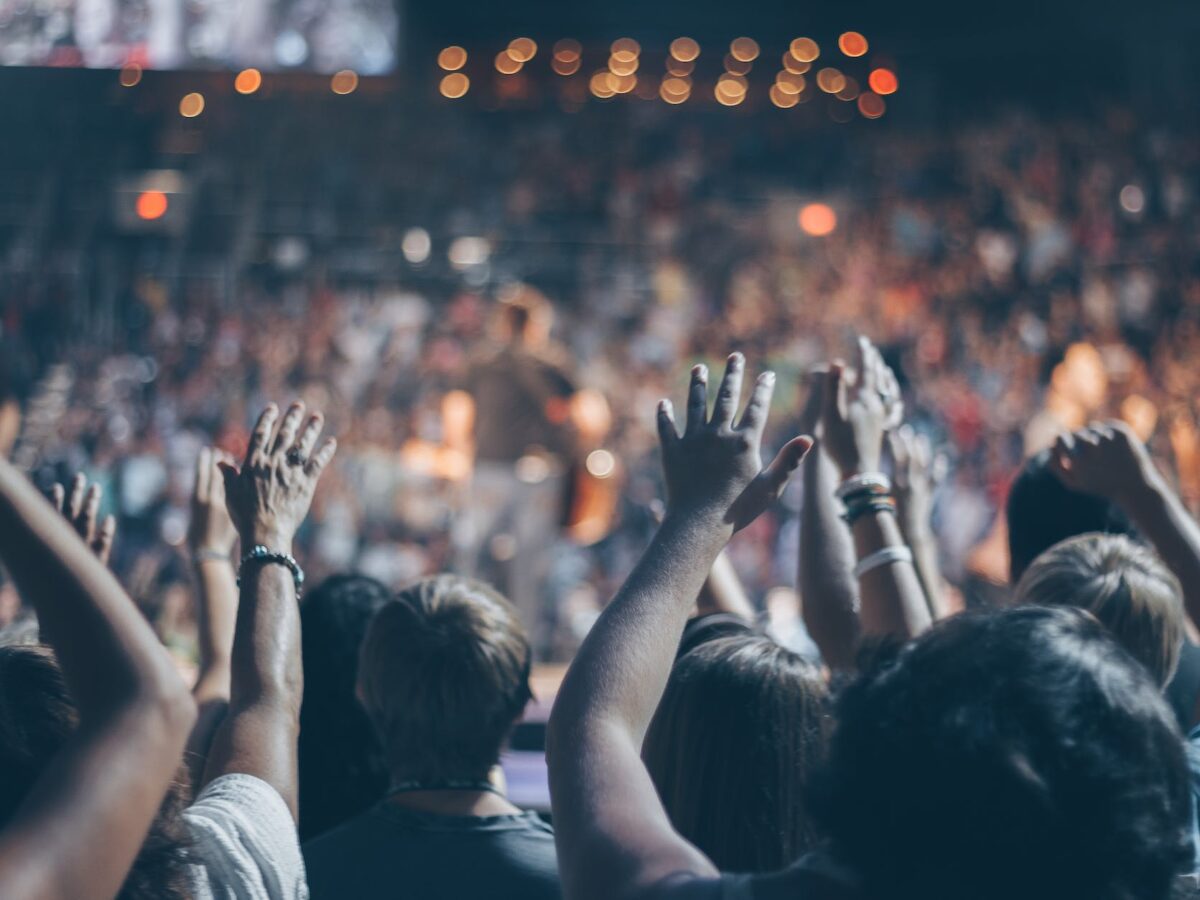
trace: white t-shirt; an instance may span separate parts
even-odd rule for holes
[[[264,781],[247,774],[229,774],[216,779],[206,786],[194,802],[183,814],[193,845],[192,883],[195,900],[307,900],[309,893],[295,822],[279,793]]]

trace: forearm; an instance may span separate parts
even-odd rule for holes
[[[924,592],[932,621],[938,621],[949,615],[949,608],[945,596],[944,584],[941,571],[936,538],[928,526],[914,525],[904,528],[903,535],[914,555],[914,562],[917,574]]]
[[[864,636],[880,637],[889,636],[910,639],[927,629],[931,622],[927,601],[913,562],[899,561],[876,568],[859,578],[861,601],[860,620]],[[856,520],[852,528],[856,552],[861,562],[882,549],[906,546],[897,521],[891,512],[883,511],[862,516]]]
[[[1200,623],[1200,527],[1184,506],[1181,500],[1161,476],[1157,474],[1148,479],[1144,489],[1137,494],[1119,501],[1139,530],[1151,543],[1157,552],[1181,583],[1187,612],[1193,623]]]
[[[853,573],[855,562],[854,544],[849,530],[840,517],[835,496],[837,469],[817,445],[804,463],[804,484],[799,553],[799,585],[805,624],[828,666],[834,669],[852,669],[859,632],[857,612],[859,592]]]
[[[198,630],[199,670],[194,692],[197,701],[227,700],[230,692],[231,660],[237,618],[238,588],[233,567],[230,561],[208,558],[197,563],[196,570],[198,597],[196,608]]]
[[[697,616],[721,613],[736,615],[750,623],[755,619],[755,612],[738,575],[727,553],[721,551],[715,559],[697,600]]]

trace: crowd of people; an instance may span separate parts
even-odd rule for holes
[[[937,900],[1161,900],[1200,895],[1200,438],[1194,356],[1200,342],[1198,144],[1182,130],[1147,128],[1117,109],[1084,124],[1005,116],[941,133],[810,133],[780,117],[739,119],[636,103],[581,111],[421,109],[421,141],[407,116],[362,105],[332,108],[321,123],[269,101],[253,112],[233,105],[198,129],[210,167],[190,245],[123,259],[119,243],[95,249],[138,273],[104,303],[70,301],[52,272],[3,271],[0,533],[0,897],[447,898]],[[535,665],[569,661],[544,732],[551,815],[520,808],[497,765],[535,698]],[[572,467],[588,453],[586,470],[618,489],[598,531],[583,541],[559,525]],[[204,210],[222,198],[257,228],[219,251],[238,276],[205,277]],[[828,234],[797,228],[800,207],[826,203]],[[122,159],[120,127],[93,159]]]

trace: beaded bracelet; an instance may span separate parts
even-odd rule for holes
[[[877,496],[847,504],[845,512],[841,519],[851,526],[865,516],[881,512],[887,512],[896,513],[896,501],[890,496]]]
[[[892,485],[889,478],[882,473],[862,473],[846,480],[835,491],[835,498],[844,500],[852,496],[864,493],[874,493],[890,495],[892,491]]]
[[[238,580],[239,587],[241,582],[241,573],[247,564],[276,564],[281,565],[289,569],[293,577],[297,598],[299,598],[305,579],[304,571],[290,554],[276,552],[263,545],[255,545],[243,556],[239,565]]]

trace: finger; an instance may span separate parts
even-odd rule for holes
[[[738,352],[729,356],[717,397],[710,425],[720,428],[731,427],[735,416],[740,398],[744,369],[744,357]]]
[[[879,387],[877,365],[874,358],[874,348],[870,341],[864,336],[859,336],[858,341],[858,369],[860,374],[858,385],[859,391],[878,391]]]
[[[707,366],[701,364],[693,367],[689,387],[685,434],[691,434],[698,430],[706,424],[707,418],[707,393],[708,371]]]
[[[103,564],[107,564],[111,553],[116,531],[116,520],[112,514],[105,516],[99,527],[91,544],[93,551]]]
[[[288,408],[283,418],[272,446],[271,454],[276,455],[283,454],[292,448],[305,412],[305,404],[300,401],[295,401]]]
[[[1075,452],[1075,436],[1069,433],[1063,433],[1057,438],[1053,447],[1054,454],[1068,458]]]
[[[55,483],[51,488],[50,497],[51,502],[58,513],[63,513],[66,493],[63,485],[59,483]]]
[[[744,412],[739,425],[740,429],[749,430],[757,436],[761,435],[767,419],[776,382],[775,372],[768,371],[760,374],[757,379],[749,402]]]
[[[278,415],[278,409],[274,403],[269,403],[261,413],[249,440],[243,467],[257,465],[264,461]]]
[[[92,484],[88,489],[85,496],[83,515],[77,525],[77,529],[86,542],[90,544],[95,540],[97,522],[102,494],[102,490],[98,484]]]
[[[307,420],[295,442],[294,449],[301,459],[307,460],[315,447],[324,423],[323,413],[315,412]]]
[[[660,442],[664,455],[669,452],[673,452],[680,439],[674,417],[673,406],[669,400],[663,399],[658,403],[656,420]]]
[[[1073,449],[1077,451],[1081,443],[1092,447],[1098,447],[1101,441],[1101,436],[1087,427],[1078,431],[1074,435],[1075,445]]]
[[[764,469],[761,475],[769,490],[775,494],[782,492],[792,474],[799,466],[813,446],[813,439],[808,436],[800,436],[792,439],[782,447],[770,464]]]
[[[81,473],[77,473],[72,480],[65,514],[72,523],[76,523],[82,512],[86,483],[86,477]]]
[[[210,498],[212,479],[212,450],[208,447],[202,447],[198,456],[196,470],[194,492],[193,497],[200,502],[207,502]]]
[[[315,455],[311,457],[305,468],[306,472],[313,476],[318,476],[333,458],[336,452],[337,446],[336,438],[328,438],[321,446]]]
[[[845,382],[845,366],[840,362],[836,362],[831,368],[825,379],[824,385],[823,416],[825,420],[835,419],[839,420],[844,419],[846,413],[847,393]]]
[[[917,466],[923,471],[929,471],[932,463],[932,446],[929,438],[925,435],[917,435],[914,442],[913,449],[914,460]]]
[[[1112,440],[1115,436],[1115,432],[1108,422],[1094,421],[1089,424],[1088,429],[1102,439],[1107,440]]]

